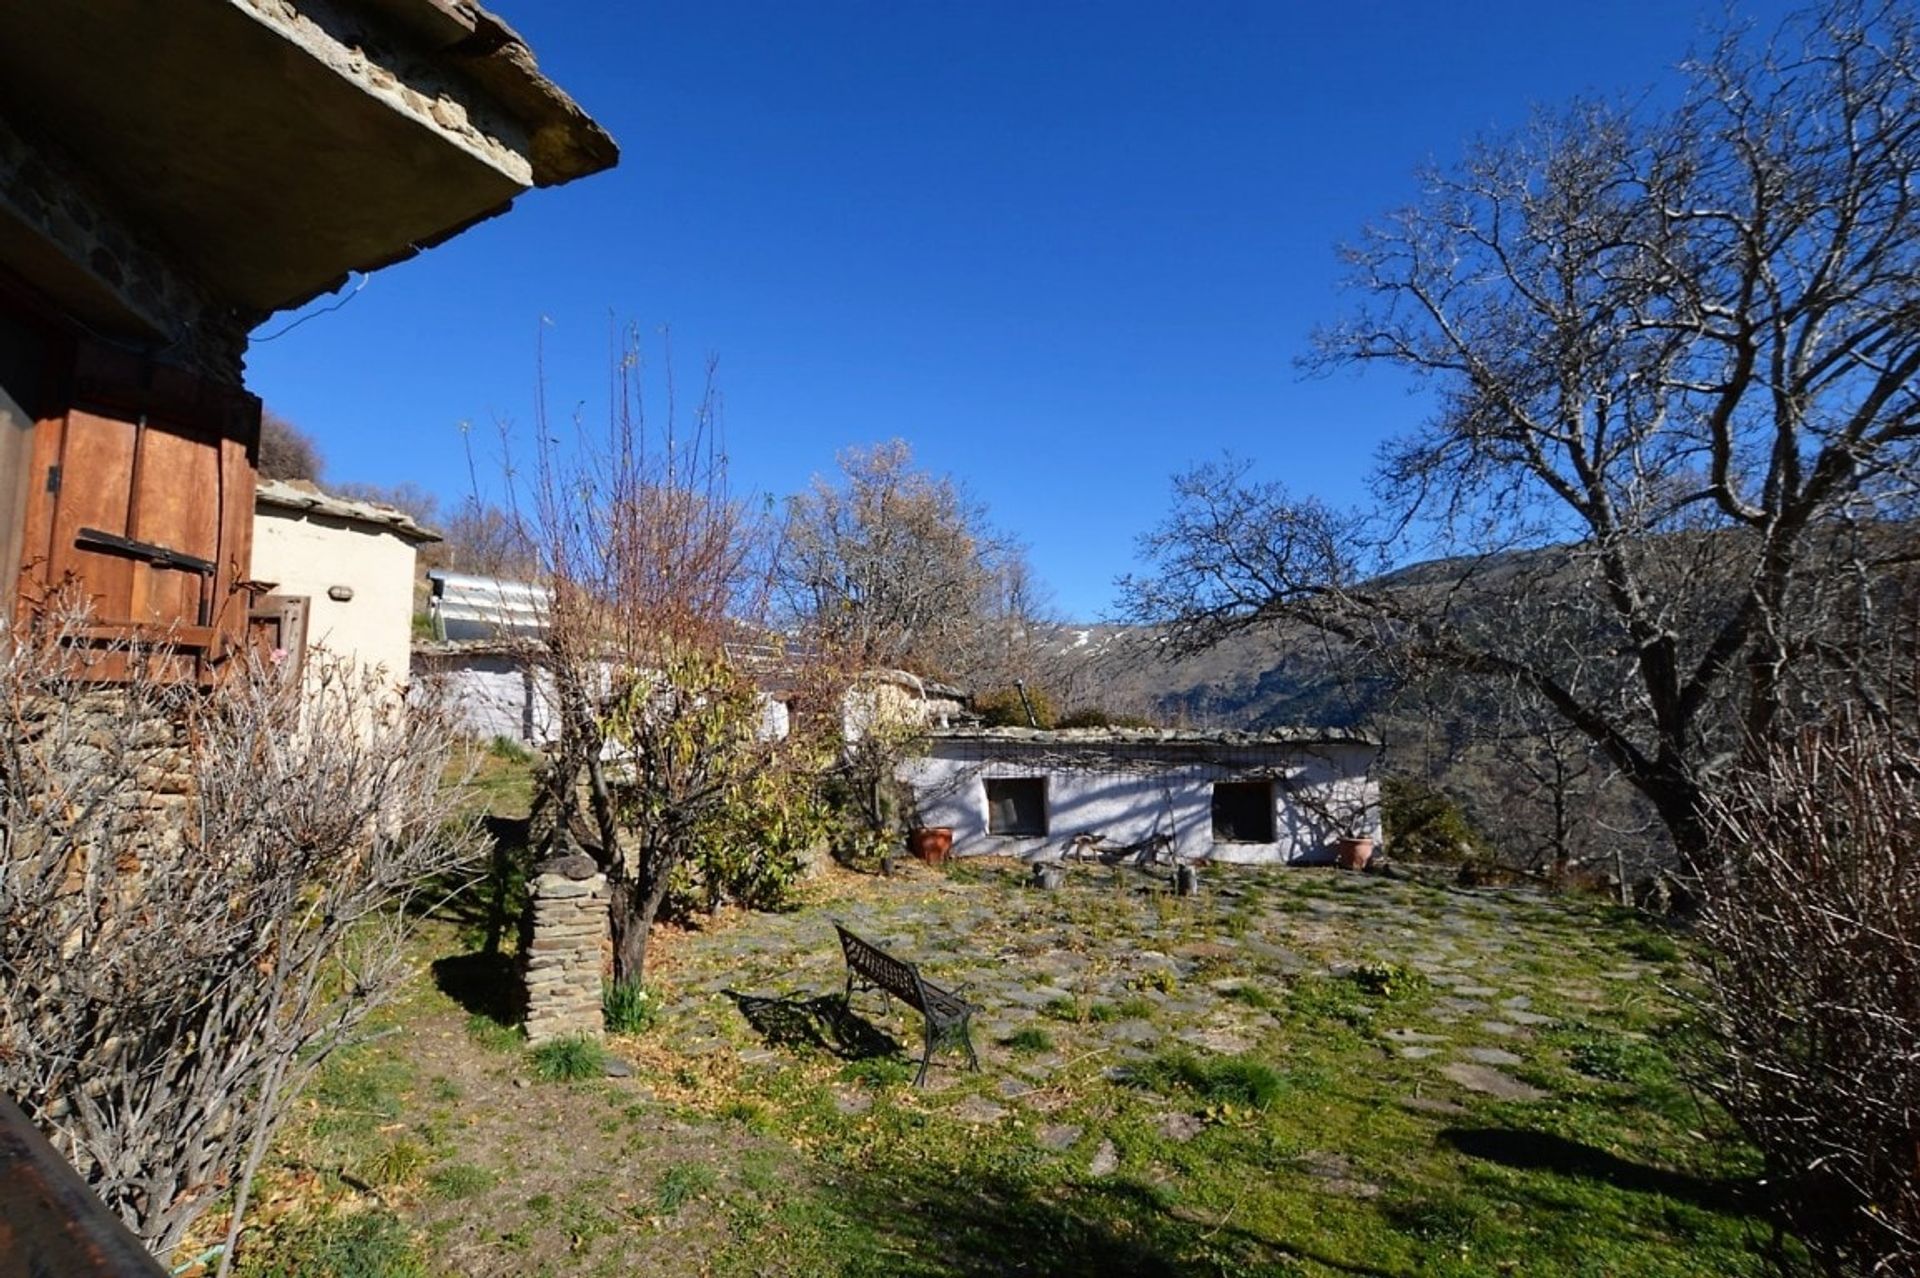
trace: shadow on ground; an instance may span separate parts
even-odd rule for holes
[[[1717,1180],[1638,1163],[1577,1141],[1544,1132],[1499,1128],[1450,1128],[1440,1132],[1440,1139],[1464,1154],[1519,1170],[1539,1171],[1603,1182],[1621,1190],[1662,1195],[1714,1211],[1735,1211],[1747,1207],[1751,1183],[1743,1180]]]
[[[1230,1218],[1204,1221],[1179,1212],[1160,1188],[1121,1177],[1093,1179],[1044,1190],[1021,1178],[955,1166],[888,1166],[845,1176],[832,1186],[838,1211],[879,1224],[878,1250],[900,1259],[899,1276],[1039,1274],[1063,1276],[1165,1278],[1215,1278],[1223,1274],[1281,1274],[1303,1272],[1302,1265],[1359,1278],[1406,1278],[1400,1271],[1353,1263],[1291,1246],[1235,1224]]]
[[[743,1017],[770,1047],[802,1046],[819,1048],[848,1061],[891,1056],[905,1049],[899,1040],[850,1009],[843,995],[837,993],[807,998],[754,995],[726,989],[722,992],[737,1005]]]
[[[512,957],[501,953],[482,951],[436,959],[431,965],[435,983],[442,992],[469,1013],[486,1017],[502,1025],[518,1024],[517,992],[518,984]]]

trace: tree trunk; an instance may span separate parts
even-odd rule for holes
[[[620,873],[615,877],[610,874],[610,924],[614,962],[614,984],[623,986],[643,984],[648,940],[654,922],[666,896],[673,867],[680,858],[655,851],[642,855],[642,862],[650,867],[649,872],[636,876]]]

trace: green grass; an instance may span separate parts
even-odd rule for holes
[[[1038,1053],[1053,1050],[1055,1044],[1052,1036],[1045,1030],[1036,1026],[1028,1026],[1017,1031],[1003,1040],[1004,1045],[1014,1051],[1024,1053]]]
[[[499,1052],[517,1051],[525,1047],[525,1034],[519,1026],[504,1024],[490,1016],[477,1012],[469,1015],[465,1022],[466,1033],[473,1041],[490,1051]]]
[[[711,1192],[717,1182],[717,1175],[711,1166],[703,1163],[686,1163],[669,1167],[659,1178],[655,1187],[656,1206],[662,1215],[672,1215],[692,1199]]]
[[[254,1238],[239,1256],[235,1271],[243,1278],[428,1278],[430,1271],[398,1217],[382,1208],[348,1213],[327,1213],[322,1216],[281,1220],[268,1234]]]
[[[1140,1086],[1164,1093],[1186,1092],[1204,1102],[1234,1104],[1261,1108],[1269,1107],[1287,1091],[1287,1082],[1279,1072],[1264,1062],[1243,1057],[1200,1056],[1184,1049],[1159,1054],[1129,1071],[1128,1078]]]
[[[536,1075],[546,1082],[570,1082],[603,1077],[607,1060],[605,1048],[598,1040],[586,1035],[571,1035],[547,1041],[532,1049],[530,1054]]]
[[[492,1188],[498,1181],[497,1174],[487,1169],[464,1163],[451,1163],[436,1169],[427,1177],[426,1187],[429,1194],[441,1200],[460,1200],[474,1197]]]
[[[1682,956],[1681,946],[1671,937],[1660,933],[1648,932],[1629,941],[1624,947],[1629,954],[1648,962],[1669,963],[1678,961]]]
[[[659,1004],[643,985],[637,983],[609,984],[604,990],[602,1004],[605,1026],[608,1032],[621,1035],[636,1035],[646,1032],[658,1022]]]
[[[469,1055],[465,1104],[437,1084],[439,1062],[415,1074],[400,1036],[330,1062],[313,1125],[331,1126],[329,1154],[305,1156],[303,1166],[358,1168],[384,1156],[407,1178],[391,1199],[402,1226],[370,1224],[349,1251],[396,1245],[392,1274],[478,1226],[500,1268],[564,1278],[633,1271],[925,1278],[951,1274],[1375,1275],[1760,1278],[1763,1225],[1734,1204],[1733,1190],[1759,1170],[1750,1153],[1684,1087],[1678,1067],[1680,1005],[1660,980],[1608,978],[1643,939],[1638,925],[1579,904],[1461,894],[1393,881],[1279,873],[1211,883],[1219,905],[1182,914],[1171,937],[1150,893],[1107,891],[1092,872],[1060,893],[1028,893],[990,864],[966,893],[940,897],[929,875],[860,885],[923,914],[995,893],[1005,932],[978,938],[979,952],[1081,954],[1061,998],[1025,1020],[1008,1004],[990,1005],[1002,1037],[977,1036],[982,1073],[943,1052],[926,1091],[915,1089],[919,1019],[898,1007],[874,1017],[907,1051],[852,1059],[803,1043],[742,1063],[763,1040],[720,999],[661,1015],[647,1034],[644,1077],[558,1093],[506,1091],[506,1114],[475,1114],[477,1096],[519,1074],[519,1038],[484,1019],[448,1041]],[[1476,1027],[1499,1012],[1450,1014],[1413,964],[1435,949],[1477,960],[1454,968],[1560,1019],[1495,1041]],[[1507,1072],[1552,1092],[1549,1101],[1507,1104],[1448,1085],[1438,1068],[1468,1045],[1508,1046],[1526,1059]],[[739,951],[719,928],[684,938],[674,951],[674,998],[740,980]],[[613,1174],[600,1154],[525,1175],[516,1159],[477,1167],[505,1130],[532,1148],[650,1147],[649,1161]],[[1175,999],[1127,983],[1127,953],[1162,954]],[[1382,1035],[1401,1028],[1445,1036],[1439,1057],[1403,1059]],[[1214,944],[1233,918],[1292,957]],[[935,958],[942,973],[987,989],[960,948]],[[1341,915],[1287,913],[1310,897],[1339,903]],[[1196,1029],[1227,1034],[1224,1052],[1188,1044]],[[771,935],[769,920],[738,919],[733,937]],[[491,1123],[488,1143],[461,1147],[473,1123]],[[1442,1114],[1409,1105],[1432,1098],[1459,1106]],[[797,928],[801,948],[832,932]]]

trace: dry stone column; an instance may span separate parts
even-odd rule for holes
[[[530,1045],[560,1037],[585,1034],[598,1038],[603,1035],[602,990],[608,926],[609,891],[606,879],[591,858],[584,855],[554,857],[535,865],[530,886],[530,926],[523,931],[522,968],[525,984],[526,1032]]]

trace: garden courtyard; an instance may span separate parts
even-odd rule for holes
[[[1163,874],[1077,865],[1060,891],[1035,891],[1017,862],[971,861],[936,869],[910,863],[889,877],[829,869],[787,914],[726,913],[698,931],[663,930],[650,961],[652,1024],[608,1041],[613,1077],[586,1054],[532,1053],[500,1016],[500,963],[479,954],[480,928],[449,918],[428,925],[422,973],[375,1040],[336,1059],[284,1134],[257,1223],[274,1245],[254,1248],[247,1273],[648,1274],[1684,1275],[1757,1273],[1768,1230],[1747,1205],[1751,1157],[1680,1081],[1685,945],[1622,912],[1519,890],[1472,889],[1325,869],[1211,867],[1198,897],[1174,897]],[[972,1000],[979,1073],[948,1051],[918,1091],[919,1015],[863,992],[844,1016],[835,1001],[845,981],[835,919]]]

